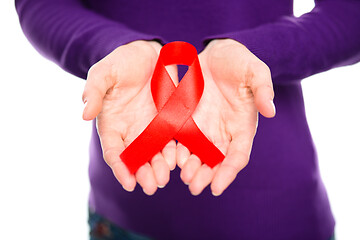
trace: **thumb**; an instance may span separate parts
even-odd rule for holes
[[[265,67],[260,67],[253,71],[252,78],[249,82],[250,87],[254,95],[255,104],[259,112],[265,117],[269,118],[274,117],[276,113],[275,106],[273,102],[274,96],[273,86],[270,71],[267,66]]]
[[[82,97],[83,103],[84,101],[85,107],[83,113],[83,119],[88,121],[93,119],[101,112],[102,108],[103,99],[105,95],[108,90],[113,84],[110,77],[106,77],[105,71],[96,65],[94,65],[88,72],[87,80],[85,86]]]

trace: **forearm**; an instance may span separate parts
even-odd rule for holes
[[[148,40],[158,39],[157,37],[144,34],[135,31],[120,23],[108,19],[88,9],[83,5],[81,0],[16,0],[15,2],[21,25],[25,34],[38,51],[48,58],[55,62],[67,71],[82,78],[86,78],[87,71],[92,65],[104,57],[119,46],[139,39]]]
[[[212,36],[207,39],[222,38],[231,38],[243,44],[252,52],[269,66],[271,70],[274,83],[288,83],[291,81],[296,81],[317,73],[336,67],[355,63],[360,60],[360,1],[355,1],[325,0],[323,1],[318,1],[313,11],[298,18],[294,17],[283,17],[276,22],[263,25],[253,29]]]

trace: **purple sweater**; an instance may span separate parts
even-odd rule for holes
[[[74,75],[85,78],[89,67],[120,45],[139,39],[151,40],[158,39],[164,43],[176,40],[191,42],[201,52],[207,40],[217,38],[231,38],[241,42],[270,67],[274,84],[277,115],[274,119],[259,118],[259,126],[254,142],[249,165],[239,173],[233,184],[219,197],[213,197],[208,188],[199,197],[193,197],[180,179],[178,168],[172,172],[170,183],[151,197],[146,196],[138,186],[133,193],[124,192],[103,160],[98,136],[94,125],[90,148],[90,178],[91,184],[90,207],[122,227],[159,239],[184,240],[196,239],[219,240],[233,239],[256,240],[264,239],[285,240],[327,240],[332,235],[335,223],[330,208],[326,192],[319,174],[316,152],[306,120],[300,79],[336,67],[355,63],[360,60],[360,0],[318,0],[313,11],[298,18],[293,16],[293,5],[291,0],[238,0],[220,1],[164,0],[150,1],[126,0],[16,0],[16,6],[22,27],[27,37],[40,52]]]

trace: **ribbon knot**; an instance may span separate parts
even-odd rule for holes
[[[168,142],[173,139],[177,140],[189,149],[189,151],[198,156],[202,162],[207,164],[208,166],[213,167],[223,160],[224,156],[218,148],[212,143],[207,138],[198,127],[191,116],[195,110],[201,98],[204,88],[204,81],[198,57],[196,48],[190,44],[185,42],[171,42],[162,47],[151,81],[151,91],[158,113],[146,128],[122,153],[120,157],[128,168],[131,173],[135,173],[142,165],[151,160],[153,156],[163,149]],[[188,70],[176,88],[165,67],[173,64],[189,66]]]

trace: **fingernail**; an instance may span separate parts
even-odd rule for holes
[[[155,193],[151,194],[149,194],[143,187],[143,191],[146,195],[151,196]]]
[[[221,195],[221,193],[218,193],[212,192],[212,195],[216,197]]]
[[[273,108],[273,114],[275,115],[276,114],[276,110],[273,100],[270,100],[270,102]]]
[[[149,195],[144,188],[143,187],[143,192],[147,195]]]
[[[194,193],[190,191],[190,193],[194,196],[198,196],[200,194],[194,194]]]
[[[120,185],[124,188],[123,189],[129,192],[131,192],[135,189],[127,189],[122,185]]]
[[[158,185],[158,188],[164,188],[166,186],[160,185]]]
[[[200,193],[195,194],[195,193],[190,190],[190,187],[189,189],[190,193],[194,196],[198,196]]]

